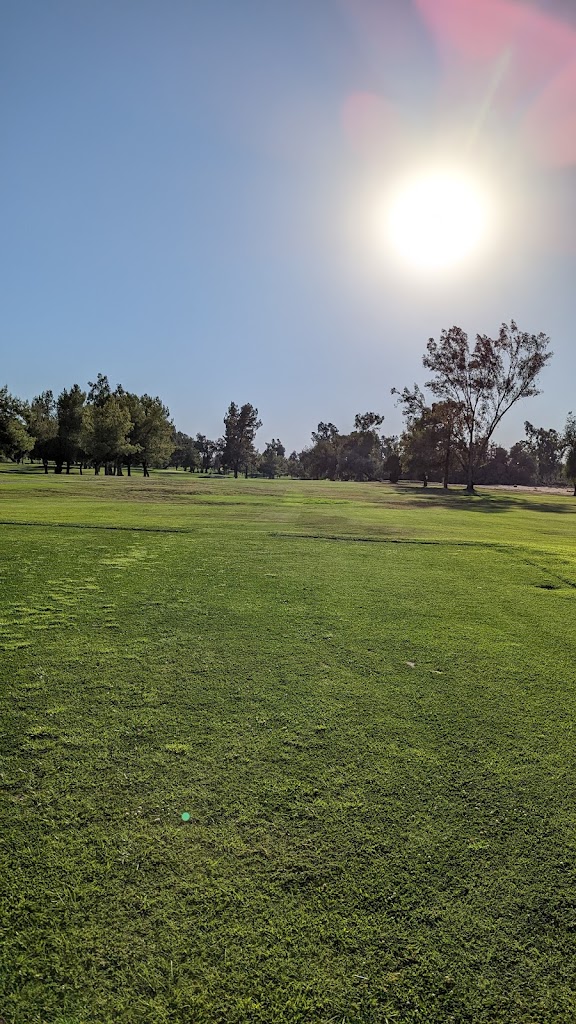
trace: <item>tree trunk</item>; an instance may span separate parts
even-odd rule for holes
[[[234,466],[234,478],[237,479],[238,477],[238,463],[235,463]]]
[[[451,453],[451,440],[452,434],[450,429],[448,436],[446,444],[446,452],[444,465],[443,484],[443,489],[448,489],[449,481],[449,472]]]
[[[473,479],[474,471],[474,464],[473,460],[474,456],[474,449],[473,434],[471,431],[469,438],[468,465],[467,463],[467,479],[466,490],[469,494],[474,492],[474,483]]]
[[[70,473],[70,469],[71,463],[68,461],[67,460],[66,467],[66,475],[69,475]]]
[[[100,463],[95,463],[94,465],[94,469],[95,475],[99,475],[100,471],[101,465]]]
[[[469,494],[474,492],[473,469],[473,465],[470,457],[468,462],[467,471],[467,479],[466,490]]]
[[[130,478],[131,474],[131,460],[128,460],[127,465],[127,474]]]
[[[83,475],[83,466],[82,461],[80,461],[79,466],[79,471],[80,475]]]

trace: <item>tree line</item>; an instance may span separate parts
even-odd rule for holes
[[[472,492],[476,483],[526,484],[559,484],[565,477],[573,482],[576,496],[576,417],[569,412],[563,433],[525,422],[525,436],[507,451],[492,440],[505,414],[518,401],[538,394],[537,379],[551,357],[547,335],[522,332],[513,321],[502,325],[496,339],[479,334],[472,345],[459,326],[443,331],[439,340],[429,339],[422,362],[430,377],[423,385],[391,390],[402,410],[405,427],[399,436],[385,436],[382,430],[384,416],[375,412],[357,413],[351,433],[341,433],[333,423],[321,421],[304,450],[287,455],[282,441],[274,437],[258,452],[254,439],[262,424],[254,405],[231,402],[224,417],[224,434],[215,441],[198,432],[194,437],[176,429],[168,409],[159,397],[139,396],[118,385],[114,390],[103,373],[84,390],[77,384],[55,397],[49,389],[28,402],[11,395],[6,386],[0,389],[0,456],[18,462],[28,458],[43,462],[45,472],[69,473],[72,466],[120,476],[139,466],[146,477],[151,467],[173,467],[196,472],[273,477],[287,475],[299,478],[366,481],[420,479],[425,487],[430,479],[463,484]]]
[[[172,450],[173,428],[167,408],[158,397],[142,396],[126,391],[120,384],[113,391],[106,375],[98,374],[97,380],[88,384],[89,391],[85,391],[77,384],[68,390],[64,389],[56,399],[49,389],[28,402],[17,399],[9,393],[7,387],[0,388],[0,454],[18,463],[28,457],[42,462],[46,473],[52,462],[56,473],[69,472],[72,466],[78,465],[80,469],[92,467],[97,475],[103,467],[105,473],[122,475],[125,468],[129,476],[133,465],[139,465],[146,477],[150,467],[164,464],[169,460]]]
[[[80,473],[89,468],[107,475],[130,475],[133,467],[141,467],[144,476],[149,476],[150,468],[183,467],[192,471],[232,471],[236,477],[241,469],[247,473],[255,467],[269,475],[277,475],[285,452],[279,440],[272,440],[261,455],[254,447],[255,434],[261,425],[257,409],[248,403],[239,407],[232,401],[225,415],[225,436],[215,443],[200,433],[193,438],[175,428],[168,408],[160,398],[129,392],[120,384],[113,391],[107,376],[99,373],[96,380],[88,383],[88,391],[75,384],[56,396],[48,389],[28,402],[13,396],[6,386],[0,388],[0,457],[19,463],[28,458],[42,463],[47,474],[52,466],[55,473],[69,472],[78,465]]]

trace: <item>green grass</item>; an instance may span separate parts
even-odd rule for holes
[[[576,761],[575,744],[576,502],[569,497],[498,492],[474,497],[386,485],[204,480],[180,473],[119,479],[0,473],[0,585],[2,877],[7,882],[1,917],[0,1016],[7,1024],[361,1024],[380,1022],[543,1024],[576,1020]]]

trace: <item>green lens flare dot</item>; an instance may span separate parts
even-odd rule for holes
[[[190,820],[190,813],[186,812],[183,812],[181,816],[182,821],[184,821],[186,822]]]

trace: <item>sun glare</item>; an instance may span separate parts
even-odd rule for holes
[[[403,183],[392,195],[387,212],[387,229],[388,239],[398,257],[406,264],[418,270],[434,272],[456,268],[480,249],[487,235],[490,217],[489,204],[481,188],[466,176],[448,171],[437,171],[419,175]]]

